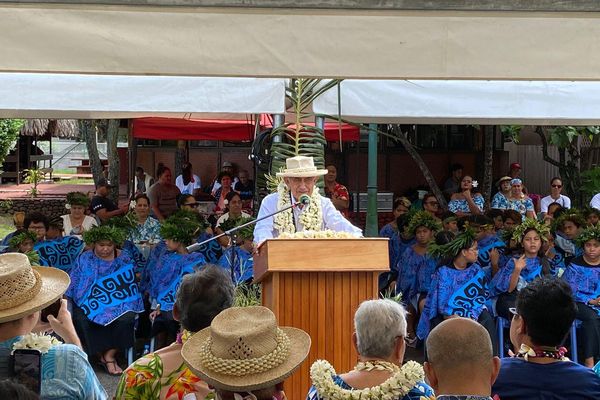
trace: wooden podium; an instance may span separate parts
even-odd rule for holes
[[[274,239],[265,241],[259,248],[259,254],[254,257],[254,279],[262,283],[262,304],[274,312],[280,325],[297,327],[309,333],[312,340],[310,354],[298,371],[285,381],[285,391],[288,398],[295,400],[305,399],[310,385],[309,368],[316,359],[325,359],[332,363],[338,373],[346,372],[355,365],[357,358],[351,339],[354,314],[359,304],[365,300],[378,298],[378,275],[389,270],[388,238],[364,238],[360,239]]]

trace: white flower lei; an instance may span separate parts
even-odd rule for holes
[[[71,204],[67,203],[65,205],[65,209],[70,210],[71,208]]]
[[[22,349],[32,349],[39,350],[43,354],[47,353],[51,347],[56,345],[63,344],[59,340],[52,336],[43,333],[39,334],[33,333],[25,335],[18,341],[12,345],[13,350]]]
[[[340,231],[340,232],[329,230],[317,231],[307,230],[309,231],[304,231],[292,233],[285,232],[279,235],[277,239],[352,239],[356,238],[353,234],[346,232]]]
[[[416,385],[418,381],[423,380],[424,374],[422,366],[412,360],[408,362],[393,375],[380,385],[360,390],[352,390],[344,389],[334,383],[333,378],[336,373],[330,363],[324,360],[318,360],[311,366],[310,373],[311,379],[320,397],[325,400],[359,400],[363,399],[382,400],[392,400],[403,398]]]
[[[305,231],[320,231],[322,228],[323,218],[320,195],[315,187],[312,194],[310,203],[304,207],[307,207],[300,215],[299,220]],[[274,219],[274,227],[278,230],[280,234],[285,233],[293,234],[297,232],[294,223],[293,210],[289,209],[276,215]],[[277,206],[277,210],[280,210],[291,205],[291,198],[290,191],[283,181],[278,185],[278,191],[279,197]]]

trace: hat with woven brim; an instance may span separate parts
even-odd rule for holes
[[[0,254],[0,323],[17,320],[47,307],[60,298],[67,289],[70,283],[70,277],[63,271],[50,267],[32,267],[28,258],[25,254],[17,253]]]
[[[295,157],[291,157],[286,159],[286,167],[283,171],[276,174],[279,177],[315,177],[324,175],[328,173],[327,169],[320,170],[315,167],[313,158],[305,156],[297,156]]]
[[[255,306],[251,307],[235,307],[224,310],[212,321],[211,326],[195,334],[183,344],[181,353],[185,363],[195,374],[215,388],[235,392],[256,390],[270,387],[286,379],[298,368],[308,355],[311,342],[310,336],[300,329],[289,327],[278,327],[274,314],[266,307]]]

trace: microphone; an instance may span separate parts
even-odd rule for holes
[[[299,199],[298,203],[302,204],[303,205],[309,205],[311,201],[311,200],[310,196],[306,195],[307,194],[302,194]]]

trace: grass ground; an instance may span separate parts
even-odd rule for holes
[[[65,180],[61,180],[54,183],[57,184],[67,184],[71,185],[82,184],[94,184],[94,183],[93,179],[83,178],[72,178],[74,179]]]
[[[0,239],[2,239],[9,233],[14,231],[15,229],[10,216],[0,216]]]

